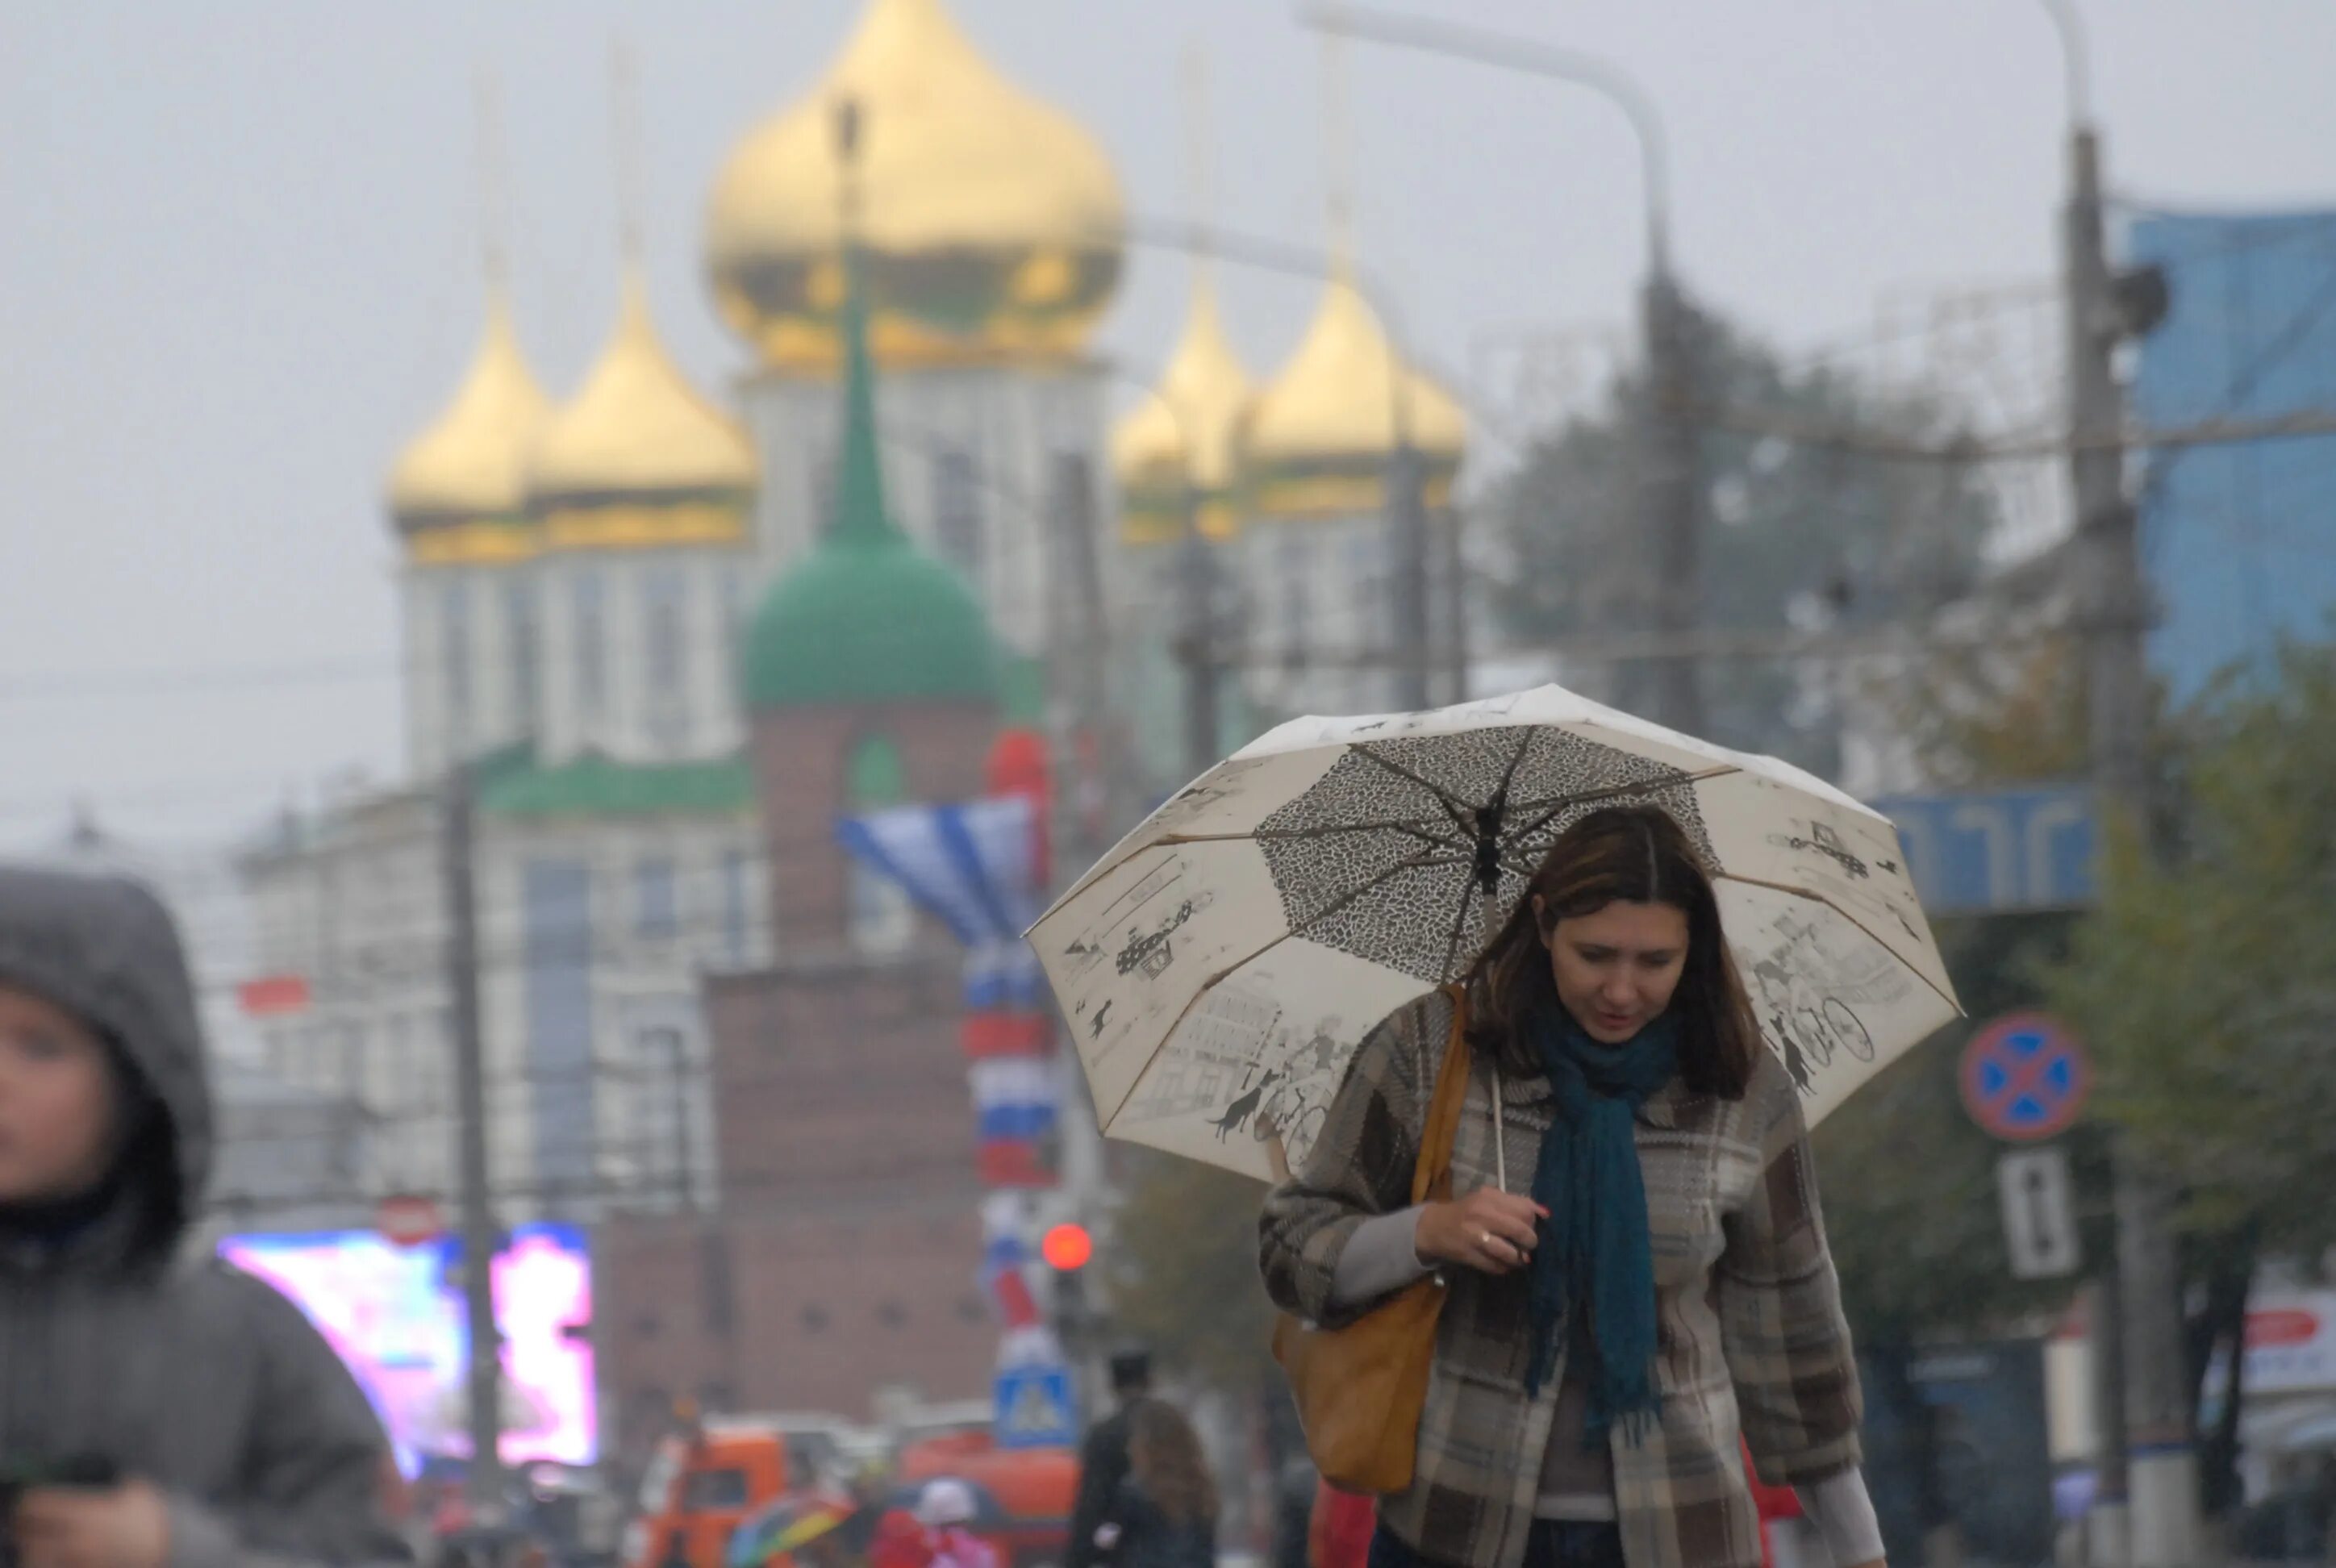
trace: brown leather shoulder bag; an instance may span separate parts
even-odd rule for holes
[[[1356,1492],[1390,1495],[1408,1488],[1414,1474],[1418,1430],[1445,1290],[1439,1275],[1430,1275],[1407,1287],[1348,1326],[1326,1329],[1284,1313],[1276,1321],[1272,1349],[1291,1386],[1309,1452],[1323,1478],[1338,1488]],[[1471,1067],[1465,989],[1447,986],[1455,1004],[1451,1028],[1422,1134],[1412,1184],[1412,1203],[1450,1200],[1452,1158]]]

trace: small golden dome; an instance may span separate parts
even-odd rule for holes
[[[1184,327],[1155,392],[1121,421],[1111,438],[1113,461],[1123,499],[1125,534],[1130,542],[1163,542],[1181,535],[1183,488],[1188,482],[1198,491],[1202,534],[1222,540],[1234,532],[1235,516],[1229,494],[1237,476],[1237,456],[1242,422],[1254,393],[1254,384],[1225,336],[1212,278],[1205,270],[1198,276]]]
[[[1406,422],[1412,444],[1425,465],[1427,502],[1443,506],[1465,446],[1467,422],[1457,400],[1427,375],[1405,369],[1400,383],[1391,344],[1343,266],[1336,268],[1308,332],[1290,361],[1257,398],[1250,413],[1243,445],[1244,472],[1252,508],[1261,516],[1310,516],[1372,510],[1384,505],[1383,476],[1387,459],[1396,448],[1398,417]]]
[[[550,404],[524,360],[501,290],[491,289],[482,338],[462,383],[446,410],[400,455],[388,478],[388,502],[394,519],[403,532],[485,518],[514,517],[523,509],[527,455],[550,411]]]
[[[1077,353],[1112,296],[1120,270],[1121,197],[1113,169],[1098,144],[1076,122],[1008,83],[978,54],[938,0],[871,0],[855,34],[808,96],[749,133],[720,174],[711,200],[706,252],[719,313],[771,365],[829,372],[838,364],[837,292],[829,280],[841,246],[839,172],[831,128],[835,104],[849,98],[861,109],[861,219],[875,355],[890,365],[1066,357]]]
[[[752,451],[738,427],[693,388],[662,347],[649,317],[644,286],[637,269],[627,268],[618,326],[578,393],[547,423],[534,448],[527,488],[538,511],[567,502],[718,494],[731,497],[752,489],[755,472]]]

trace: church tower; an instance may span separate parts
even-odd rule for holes
[[[1397,707],[1397,677],[1386,661],[1396,652],[1396,572],[1401,565],[1387,484],[1399,445],[1407,441],[1420,465],[1429,538],[1429,605],[1444,602],[1436,532],[1449,528],[1452,484],[1465,445],[1465,417],[1448,392],[1405,365],[1358,287],[1341,251],[1306,335],[1289,361],[1257,397],[1247,424],[1242,464],[1249,525],[1240,543],[1262,657],[1251,672],[1252,696],[1268,714],[1376,712]]]
[[[1105,372],[1088,353],[1088,337],[1114,292],[1121,268],[1119,185],[1101,147],[1078,125],[1007,81],[983,58],[939,0],[870,0],[854,34],[821,79],[795,104],[749,132],[718,176],[710,202],[706,259],[718,312],[757,356],[741,394],[764,474],[756,522],[764,560],[782,566],[803,558],[837,507],[843,462],[834,382],[845,360],[837,167],[827,141],[833,105],[849,99],[865,117],[860,168],[866,326],[887,441],[879,456],[898,526],[971,583],[1015,656],[1043,653],[1051,573],[1076,558],[1061,530],[1105,527]]]
[[[967,799],[982,792],[984,765],[998,726],[1002,658],[981,606],[958,570],[919,548],[893,521],[881,455],[870,299],[855,224],[843,220],[842,431],[832,519],[804,558],[781,572],[754,614],[744,671],[754,774],[773,878],[769,892],[774,947],[784,954],[880,956],[906,948],[912,933],[907,907],[888,889],[856,876],[834,834],[838,816],[905,802]],[[843,99],[833,115],[839,163],[851,174],[866,121],[856,100]],[[848,180],[838,190],[840,209],[856,209],[858,186]]]
[[[1335,37],[1324,44],[1323,99],[1329,238],[1329,276],[1315,314],[1296,351],[1257,396],[1245,423],[1241,460],[1247,529],[1240,548],[1260,657],[1247,683],[1253,701],[1270,718],[1309,713],[1381,713],[1402,706],[1397,577],[1404,565],[1391,482],[1404,459],[1415,464],[1426,534],[1426,595],[1432,654],[1441,620],[1450,622],[1457,565],[1450,494],[1465,448],[1466,417],[1453,394],[1406,362],[1357,279],[1344,118],[1343,62]]]
[[[449,406],[400,455],[388,480],[388,510],[400,540],[408,766],[414,777],[433,780],[454,763],[532,735],[536,718],[537,638],[532,567],[540,541],[524,504],[529,454],[549,414],[548,402],[521,352],[511,320],[499,257],[490,252],[484,329],[469,369]]]
[[[735,676],[743,608],[751,580],[752,454],[742,432],[693,389],[668,356],[650,320],[639,261],[628,254],[618,324],[578,394],[547,423],[529,473],[529,507],[541,538],[542,755],[552,765],[589,753],[641,764],[719,755],[741,745]]]

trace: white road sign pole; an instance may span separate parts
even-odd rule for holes
[[[2070,1175],[2066,1152],[2056,1144],[2007,1152],[2000,1157],[1998,1174],[2003,1221],[2012,1274],[2021,1280],[2057,1278],[2074,1273],[2081,1265],[2081,1251],[2075,1220]]]

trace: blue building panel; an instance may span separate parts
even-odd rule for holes
[[[2336,606],[2336,435],[2156,450],[2144,467],[2141,524],[2145,565],[2160,607],[2151,658],[2178,702],[2193,696],[2220,671],[2263,660],[2282,637],[2325,640]],[[2129,231],[2130,259],[2165,268],[2172,306],[2165,322],[2142,342],[2134,389],[2136,414],[2151,429],[2336,409],[2336,211],[2238,216],[2156,214],[2136,219]]]

